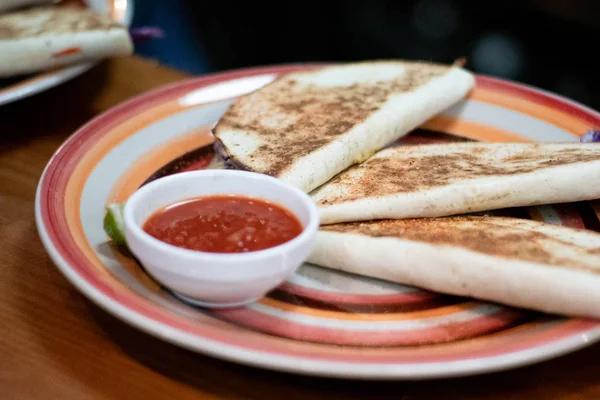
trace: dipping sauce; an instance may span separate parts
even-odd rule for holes
[[[142,229],[155,238],[172,245],[197,251],[220,253],[240,253],[262,250],[282,244],[298,236],[303,230],[302,224],[294,214],[282,207],[260,199],[237,196],[219,195],[194,198],[170,205],[156,212],[147,219]]]

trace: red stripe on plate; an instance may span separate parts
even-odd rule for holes
[[[476,85],[483,88],[505,93],[531,101],[569,114],[588,123],[591,128],[600,128],[600,113],[597,112],[573,101],[559,97],[550,93],[547,93],[539,89],[525,85],[486,76],[476,76]],[[581,136],[585,133],[581,131]]]
[[[216,314],[223,319],[237,324],[256,329],[260,331],[297,340],[340,345],[367,346],[408,346],[443,343],[475,337],[484,334],[488,334],[515,324],[523,319],[524,314],[518,311],[505,309],[491,315],[485,316],[466,322],[461,322],[422,329],[407,330],[371,331],[347,329],[308,325],[273,316],[247,308],[240,308],[220,311]]]
[[[344,361],[360,363],[380,362],[385,363],[438,361],[454,361],[466,358],[495,356],[542,345],[585,332],[598,326],[594,321],[570,320],[545,332],[524,337],[521,341],[502,341],[493,346],[459,348],[452,352],[440,354],[430,354],[426,357],[417,358],[409,351],[403,355],[392,351],[373,352],[363,351],[353,352],[341,351],[336,347],[298,344],[283,340],[266,341],[262,335],[211,324],[201,324],[170,313],[133,293],[120,290],[116,283],[105,280],[90,266],[70,234],[66,223],[65,210],[64,197],[68,179],[82,156],[111,128],[128,117],[158,101],[173,99],[186,93],[219,82],[249,76],[273,73],[282,73],[309,68],[305,66],[290,66],[237,71],[185,81],[133,98],[91,121],[72,136],[54,155],[47,166],[40,188],[39,203],[43,227],[58,253],[75,273],[100,293],[129,310],[165,326],[209,340],[235,346],[239,348],[284,356],[310,358],[328,361]],[[578,108],[573,104],[559,101],[557,106],[590,121],[600,121],[597,113]],[[498,90],[514,90],[523,96],[530,95],[526,89],[514,88],[508,83],[482,78],[477,81],[484,85],[496,85]],[[549,103],[558,101],[545,95],[533,92],[532,96],[539,101],[545,99]]]
[[[583,220],[577,211],[574,205],[570,204],[560,204],[552,205],[552,207],[558,215],[560,219],[563,226],[579,229],[585,229],[585,225]]]

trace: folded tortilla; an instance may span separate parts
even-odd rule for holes
[[[350,166],[365,160],[378,150],[409,132],[443,110],[463,99],[474,85],[474,75],[456,65],[452,66],[402,61],[377,61],[336,65],[308,71],[288,74],[252,93],[236,100],[219,121],[214,130],[218,150],[233,167],[274,176],[309,192]]]
[[[600,318],[600,234],[590,231],[572,229],[528,220],[500,217],[449,217],[443,218],[371,221],[323,226],[318,234],[316,245],[309,261],[320,266],[409,285],[441,293],[469,297],[554,314]]]
[[[600,143],[489,143],[467,142],[442,144],[402,146],[382,150],[365,162],[341,173],[311,194],[318,207],[322,224],[327,224],[389,218],[436,217],[522,206],[571,202],[600,198]]]
[[[0,0],[0,13],[4,13],[4,12],[21,8],[30,6],[46,4],[50,4],[56,2],[53,0]]]
[[[6,14],[0,16],[0,77],[8,77],[43,71],[56,67],[97,60],[108,57],[130,55],[133,51],[133,45],[128,30],[124,27],[112,21],[108,15],[100,14],[90,10],[67,7],[38,7]]]

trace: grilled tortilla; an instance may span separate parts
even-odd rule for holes
[[[461,217],[371,221],[323,226],[318,234],[316,245],[309,261],[318,265],[357,274],[414,286],[442,293],[475,298],[548,313],[600,318],[600,234],[590,231],[572,229],[528,220],[500,217]]]
[[[95,60],[113,56],[130,55],[133,51],[133,44],[126,28],[112,21],[109,16],[97,13],[90,10],[66,7],[36,7],[2,15],[0,19],[0,77],[8,77],[37,72],[61,66]]]
[[[321,68],[306,72],[291,73],[248,95],[240,98],[227,110],[214,129],[218,150],[233,167],[275,176],[309,192],[350,166],[365,160],[378,150],[414,129],[438,113],[464,98],[474,85],[473,75],[456,65],[452,66],[400,61],[379,61],[347,64]]]
[[[50,4],[54,2],[54,0],[0,0],[0,13],[25,7],[44,4]]]
[[[600,145],[593,143],[455,143],[411,146],[399,146],[382,150],[365,162],[341,173],[311,194],[318,207],[322,224],[391,218],[436,217],[514,207],[580,201],[600,198]]]

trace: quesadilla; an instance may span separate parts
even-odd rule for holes
[[[445,216],[515,207],[580,201],[600,198],[600,145],[593,143],[488,143],[466,142],[462,143],[432,144],[411,146],[399,146],[382,150],[365,162],[341,173],[311,194],[319,210],[322,224],[380,219],[390,219]]]
[[[133,53],[133,45],[127,29],[111,20],[110,16],[83,9],[64,7],[36,7],[0,16],[0,77],[7,77],[42,71],[61,66],[89,61],[93,61],[107,57],[129,55]]]
[[[235,101],[224,114],[213,131],[217,141],[216,148],[232,167],[270,175],[288,182],[307,192],[311,191],[351,165],[362,162],[378,150],[409,132],[440,112],[464,98],[475,84],[473,75],[457,65],[449,66],[416,62],[394,61],[376,61],[345,64],[319,68],[309,71],[288,74],[254,92]]]
[[[320,266],[409,285],[446,294],[468,297],[554,314],[600,318],[600,234],[590,231],[573,229],[521,219],[500,217],[450,217],[444,218],[372,221],[323,226],[319,232],[315,247],[308,261]]]
[[[0,0],[0,13],[21,8],[37,5],[48,4],[54,3],[54,0]]]

